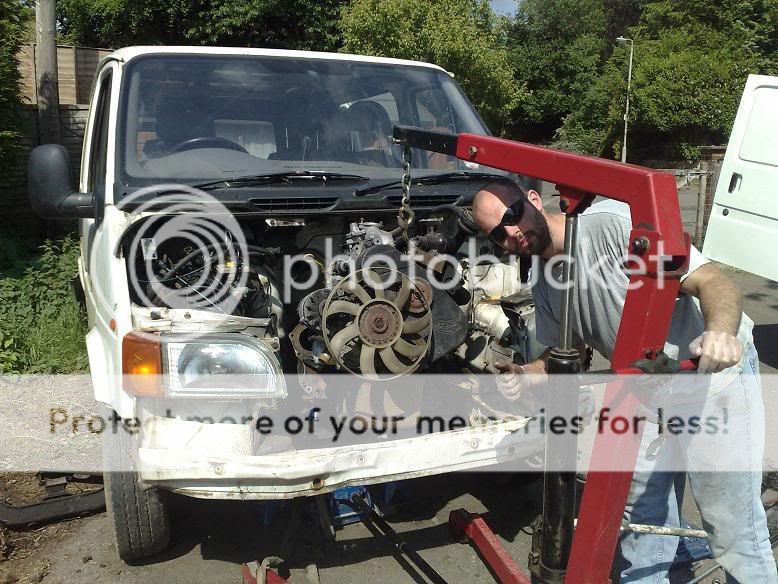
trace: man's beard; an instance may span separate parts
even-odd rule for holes
[[[531,225],[527,230],[521,231],[528,239],[529,254],[533,255],[540,255],[550,246],[552,242],[549,228],[546,220],[542,213],[533,206],[529,206],[533,214],[531,221]]]

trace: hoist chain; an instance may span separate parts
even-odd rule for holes
[[[410,247],[408,232],[410,226],[414,220],[415,214],[411,207],[410,200],[411,175],[410,173],[412,156],[410,146],[404,145],[402,161],[403,163],[403,171],[401,183],[402,187],[402,196],[401,205],[398,214],[398,224],[402,230],[402,236],[408,250]]]

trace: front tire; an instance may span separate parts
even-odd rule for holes
[[[120,558],[126,562],[142,560],[159,553],[168,547],[171,539],[171,525],[168,492],[154,488],[143,489],[139,483],[135,472],[105,472],[104,477],[107,513],[113,525],[117,550]]]
[[[119,557],[126,562],[137,562],[162,552],[170,544],[172,532],[170,514],[170,492],[157,488],[145,488],[139,480],[135,461],[139,442],[139,435],[129,431],[123,424],[118,426],[117,431],[103,433],[104,487],[107,512],[113,527],[115,544]],[[106,408],[103,412],[105,419],[120,419],[114,411]]]

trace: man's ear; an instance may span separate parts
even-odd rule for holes
[[[543,205],[541,197],[539,193],[533,189],[529,189],[527,192],[528,199],[533,206],[539,211],[543,209]]]

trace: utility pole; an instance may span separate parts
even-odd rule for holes
[[[705,205],[709,172],[709,162],[704,160],[700,162],[699,181],[699,185],[696,220],[695,225],[694,245],[701,249],[704,239],[704,225]]]
[[[35,52],[39,140],[40,144],[60,142],[59,111],[56,30],[56,0],[37,0],[36,7],[36,43]]]
[[[626,98],[626,104],[624,116],[624,130],[621,159],[621,162],[626,162],[627,152],[627,137],[628,127],[629,105],[631,82],[631,77],[633,61],[634,41],[631,39],[621,36],[616,39],[618,43],[630,43],[630,50],[628,72]]]

